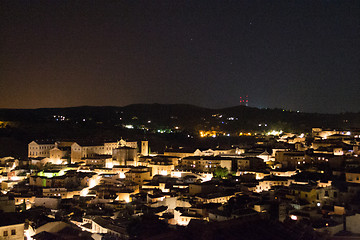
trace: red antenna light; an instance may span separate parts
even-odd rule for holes
[[[246,103],[245,106],[248,106],[248,101],[249,103],[248,96],[247,94],[244,98],[245,99],[244,101],[242,97],[240,97],[240,105],[243,105],[243,103]]]

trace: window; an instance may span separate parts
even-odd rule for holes
[[[4,231],[3,234],[4,237],[8,236],[8,231]]]
[[[16,235],[16,230],[14,229],[11,230],[11,235]]]

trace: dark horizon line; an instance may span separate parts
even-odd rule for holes
[[[222,110],[234,108],[239,107],[243,107],[261,110],[282,110],[286,112],[296,113],[309,114],[322,114],[329,115],[350,114],[359,114],[360,112],[353,112],[349,111],[341,112],[330,113],[326,112],[327,113],[313,112],[299,111],[299,112],[288,109],[278,108],[280,107],[271,108],[265,107],[267,108],[261,108],[252,106],[238,105],[228,106],[230,107],[215,108],[205,107],[193,104],[183,103],[133,103],[126,105],[122,106],[106,105],[81,105],[77,106],[57,107],[46,107],[24,108],[0,108],[0,110],[33,110],[54,109],[60,109],[81,108],[87,107],[98,108],[104,108],[108,107],[115,108],[122,108],[134,105],[166,105],[170,106],[181,105],[185,105],[204,109],[213,110]]]

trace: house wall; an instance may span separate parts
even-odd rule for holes
[[[346,180],[347,182],[356,183],[360,183],[360,173],[346,173]]]
[[[5,226],[0,227],[0,239],[12,240],[23,240],[24,238],[24,223],[20,224],[13,225]],[[6,235],[8,236],[5,236]]]
[[[55,147],[55,143],[53,144],[39,144],[34,141],[32,141],[32,142],[28,144],[28,157],[36,158],[37,157],[49,157],[50,155],[50,150]]]
[[[353,233],[360,234],[360,214],[354,214],[356,215],[348,216],[346,218],[346,230],[351,232]]]

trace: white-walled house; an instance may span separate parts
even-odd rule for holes
[[[24,228],[25,220],[21,218],[19,214],[15,213],[2,213],[0,219],[0,239],[13,240],[23,240],[24,238]]]
[[[29,158],[33,158],[44,157],[42,158],[50,157],[50,150],[54,148],[55,147],[55,143],[47,142],[33,141],[28,144],[28,156]]]

